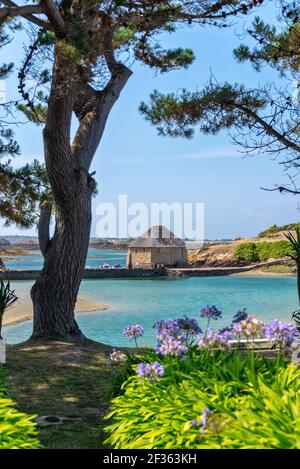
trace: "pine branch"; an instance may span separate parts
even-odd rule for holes
[[[43,11],[45,13],[53,27],[58,37],[63,38],[65,35],[65,23],[62,17],[58,8],[52,0],[40,0],[40,4]]]
[[[53,29],[51,25],[47,22],[35,16],[34,15],[34,14],[25,13],[25,14],[20,15],[32,23],[46,30],[51,30]],[[10,0],[3,0],[2,3],[4,3],[7,7],[14,8],[22,8]]]
[[[42,8],[38,5],[25,5],[23,6],[12,6],[4,7],[0,8],[0,23],[2,23],[8,17],[24,16],[27,15],[38,14],[42,13]]]
[[[286,149],[290,149],[295,151],[299,153],[298,159],[300,159],[300,146],[291,140],[287,138],[284,134],[277,131],[275,127],[271,125],[265,120],[252,110],[242,105],[234,104],[233,106],[240,110],[247,116],[253,119],[254,122],[258,123],[267,134],[274,137],[278,141],[282,143]]]

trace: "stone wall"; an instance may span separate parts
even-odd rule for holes
[[[226,267],[190,268],[138,268],[128,269],[124,268],[118,269],[85,269],[83,276],[83,279],[128,278],[148,278],[168,276],[172,277],[199,276],[217,276],[232,275],[237,273],[250,271],[261,267],[265,267],[278,264],[278,260],[273,261],[268,261],[258,264],[242,267]],[[7,280],[35,280],[39,274],[39,270],[5,270],[0,272],[0,279]]]
[[[165,247],[161,248],[134,248],[130,249],[131,257],[131,264],[132,268],[150,268],[154,265],[161,265],[183,267],[187,265],[187,256],[185,248],[179,247]]]
[[[127,269],[123,268],[121,269],[85,269],[83,276],[83,279],[120,278],[141,278],[158,277],[166,275],[165,269]],[[35,270],[8,270],[4,271],[0,271],[0,279],[7,280],[36,280],[40,272],[41,271]]]
[[[163,264],[167,266],[186,266],[186,252],[185,248],[179,247],[165,247],[161,248],[153,249],[151,259],[153,265],[159,264]]]
[[[152,262],[151,257],[151,251],[149,248],[148,250],[141,248],[130,249],[131,257],[131,264],[132,268],[136,269],[137,268],[147,268],[151,267]]]

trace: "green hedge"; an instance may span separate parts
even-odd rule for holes
[[[289,255],[291,251],[290,242],[283,240],[274,242],[244,243],[239,244],[235,249],[233,254],[233,258],[237,260],[249,261],[250,262],[265,261],[269,259],[278,259]]]
[[[186,360],[182,360],[178,357],[163,357],[159,360],[165,368],[165,375],[158,381],[154,382],[132,375],[121,388],[124,394],[112,399],[111,414],[105,417],[111,420],[107,428],[109,435],[107,444],[119,449],[175,449],[216,448],[285,449],[300,448],[300,368],[293,364],[289,364],[282,358],[269,360],[253,353],[243,355],[238,352],[203,351],[198,353],[191,350]],[[202,418],[204,409],[209,409],[209,414],[205,427]],[[142,360],[149,363],[154,360],[151,353]]]
[[[33,420],[35,416],[25,414],[19,411],[15,408],[15,404],[11,397],[5,388],[3,383],[4,373],[0,367],[0,449],[34,449],[40,447],[39,441],[37,437],[37,432],[36,425]]]
[[[234,251],[233,255],[234,259],[238,260],[242,260],[251,262],[255,262],[259,260],[257,251],[256,247],[256,243],[252,243],[248,242],[250,243],[242,243],[237,246]]]

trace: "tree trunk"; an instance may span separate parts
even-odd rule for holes
[[[44,267],[37,281],[30,292],[34,306],[34,325],[32,338],[42,338],[62,339],[81,343],[85,339],[78,326],[74,316],[74,310],[86,258],[89,242],[91,222],[91,191],[79,193],[74,202],[74,211],[69,217],[60,213],[56,214],[56,230],[45,256]]]
[[[65,56],[58,47],[55,52],[51,89],[48,102],[48,109],[46,125],[43,133],[46,168],[52,190],[56,214],[56,224],[53,239],[49,239],[49,226],[51,211],[51,204],[42,205],[39,229],[39,240],[44,259],[44,266],[38,279],[32,288],[31,293],[34,309],[34,322],[32,339],[43,338],[61,339],[76,342],[82,342],[86,340],[79,328],[74,317],[74,309],[86,259],[89,242],[91,223],[91,201],[95,186],[95,182],[89,170],[93,157],[101,139],[109,113],[132,72],[110,57],[111,79],[102,91],[95,90],[87,83],[83,82],[77,65]],[[79,126],[72,144],[70,140],[70,133],[73,111],[79,120]]]
[[[50,245],[50,233],[49,233],[51,217],[53,205],[51,202],[42,202],[40,206],[40,214],[38,226],[38,231],[39,247],[44,258],[47,252]]]
[[[53,238],[49,240],[50,207],[46,204],[41,206],[41,214],[39,228],[39,239],[41,250],[44,256],[44,264],[41,274],[32,288],[31,293],[34,309],[33,339],[42,338],[64,339],[71,341],[83,341],[84,337],[77,324],[74,315],[74,310],[88,248],[91,223],[91,199],[94,186],[86,170],[82,168],[80,160],[73,155],[70,140],[70,130],[75,97],[76,77],[76,66],[58,51],[56,51],[50,96],[49,95],[47,122],[43,133],[45,158],[46,167],[53,194],[56,212],[56,224]]]
[[[3,312],[0,311],[0,340],[4,339],[2,337],[2,333],[1,335],[2,331],[3,316]]]

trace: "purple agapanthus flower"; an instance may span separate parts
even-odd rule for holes
[[[206,408],[202,411],[201,415],[200,420],[201,418],[201,433],[205,433],[207,426],[208,421],[208,417],[212,414],[212,411],[210,409]]]
[[[180,330],[177,319],[169,319],[167,320],[161,320],[156,323],[155,323],[153,327],[156,328],[158,336],[167,334],[176,335],[180,333]]]
[[[233,324],[232,329],[234,334],[238,337],[245,337],[248,339],[256,337],[261,336],[263,332],[264,322],[254,316],[250,315],[248,315],[246,319],[240,321]]]
[[[229,344],[229,341],[233,339],[233,334],[231,329],[227,330],[226,331],[225,328],[223,330],[219,331],[218,335],[220,339],[221,342],[224,343]]]
[[[142,336],[144,333],[144,328],[140,325],[130,325],[123,329],[123,335],[129,338],[130,339],[135,339]]]
[[[147,378],[151,381],[159,380],[164,374],[164,367],[158,362],[156,361],[151,364],[146,364],[142,363],[138,364],[136,371],[136,373],[139,377],[143,378]]]
[[[227,350],[229,347],[229,341],[232,337],[231,333],[229,332],[225,332],[219,333],[214,331],[213,329],[209,328],[205,334],[199,337],[198,346],[199,348],[204,349],[212,349]]]
[[[232,328],[227,326],[219,330],[219,334],[228,333],[232,334]]]
[[[275,319],[265,325],[264,330],[265,337],[269,340],[285,348],[289,348],[298,335],[296,327],[291,323],[284,323]]]
[[[188,348],[184,340],[181,336],[176,336],[169,334],[164,334],[159,336],[159,340],[156,349],[156,353],[163,355],[171,355],[175,356],[184,357],[188,350]]]
[[[213,305],[211,306],[207,305],[207,306],[201,309],[200,312],[200,317],[203,318],[212,319],[216,320],[222,317],[222,313],[221,311],[217,309],[217,307]]]
[[[232,320],[232,324],[234,324],[247,319],[249,315],[248,314],[246,311],[246,308],[242,309],[244,310],[239,311],[234,315]]]
[[[118,364],[126,362],[127,358],[127,357],[123,352],[119,350],[113,349],[109,356],[109,363],[112,364]]]
[[[202,333],[202,331],[196,319],[192,318],[187,318],[189,317],[185,316],[184,317],[177,319],[177,324],[180,330],[190,335],[194,335]]]
[[[201,424],[202,423],[198,420],[193,420],[190,422],[191,426],[197,426]]]

